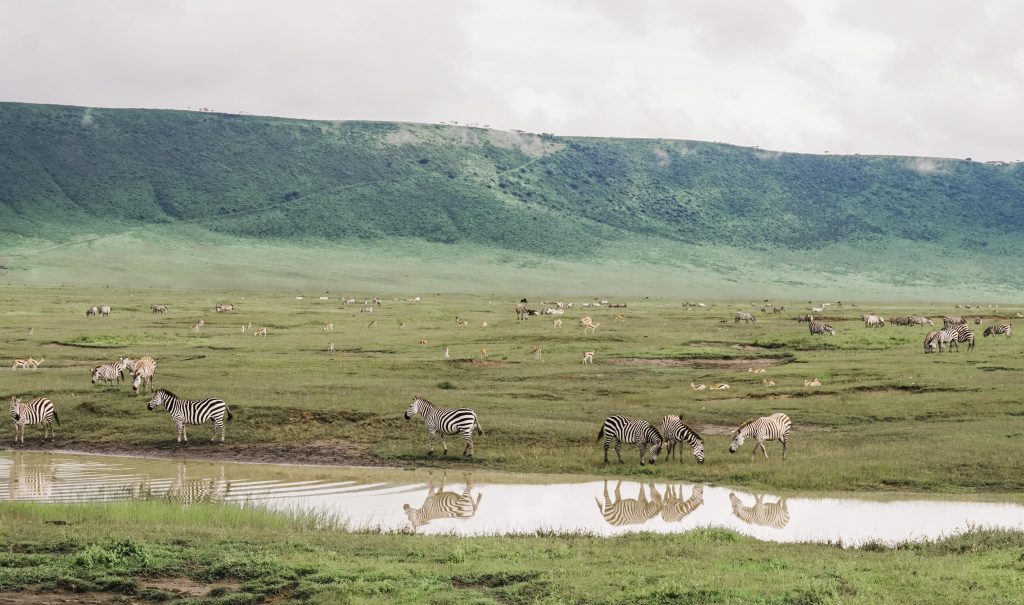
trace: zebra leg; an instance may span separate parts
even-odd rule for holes
[[[768,460],[768,457],[765,445],[763,441],[758,441],[757,444],[761,449],[764,455],[765,460]],[[755,446],[755,450],[756,452],[756,448]]]
[[[606,437],[604,445],[604,463],[607,464],[609,463],[608,455],[608,451],[610,447],[610,441],[611,441],[610,437]]]
[[[621,456],[621,449],[622,443],[620,439],[616,439],[615,450],[619,463],[623,465],[624,461]]]
[[[469,432],[465,433],[464,435],[466,442],[466,446],[462,455],[472,457],[473,453],[472,432],[472,427]]]
[[[434,452],[434,442],[433,444],[435,434],[434,431],[428,430],[428,436],[429,447],[428,456],[432,456]]]
[[[445,441],[443,433],[440,433],[439,436],[440,441],[443,447],[443,456],[447,456],[448,452],[448,448]]]
[[[638,446],[640,457],[640,466],[644,466],[644,456],[646,449],[646,443],[642,442],[638,444]],[[642,490],[642,485],[641,488]]]
[[[784,461],[786,458],[786,454],[788,442],[788,439],[783,439],[781,440],[783,445],[783,450],[782,457]]]

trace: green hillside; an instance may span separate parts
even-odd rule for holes
[[[191,283],[228,276],[239,279],[254,271],[267,284],[311,286],[326,275],[369,287],[435,286],[450,289],[542,287],[707,294],[848,292],[867,296],[1014,297],[1024,291],[1024,280],[1014,269],[1024,257],[1024,166],[941,159],[790,154],[702,142],[561,137],[443,125],[311,121],[183,111],[86,109],[77,107],[0,103],[0,270],[7,281]],[[166,263],[166,270],[130,275],[115,261],[130,257]],[[544,282],[553,270],[565,274]],[[260,271],[270,261],[277,270]]]

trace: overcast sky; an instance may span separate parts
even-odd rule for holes
[[[319,119],[473,123],[497,128],[579,135],[695,139],[790,151],[934,156],[1024,161],[1024,1],[633,0],[274,1],[0,0],[0,100],[108,107],[193,108]]]

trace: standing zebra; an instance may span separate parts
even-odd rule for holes
[[[783,461],[785,459],[788,442],[788,435],[791,428],[790,418],[784,413],[776,413],[770,416],[763,417],[745,422],[733,432],[733,439],[729,452],[734,453],[743,445],[745,438],[752,437],[757,441],[751,456],[752,460],[759,446],[766,460],[769,459],[764,445],[765,441],[779,440],[783,445]]]
[[[929,332],[925,342],[925,350],[933,349],[937,346],[939,352],[943,351],[943,345],[948,345],[949,352],[955,348],[959,353],[959,343],[963,342],[967,342],[969,351],[973,349],[975,333],[964,324],[951,324],[942,330]]]
[[[403,504],[403,509],[414,531],[420,526],[425,525],[434,520],[451,518],[458,519],[469,519],[476,514],[482,495],[478,493],[474,501],[472,493],[473,486],[469,475],[465,475],[465,488],[462,492],[444,491],[446,475],[443,475],[439,487],[435,488],[433,475],[431,473],[429,481],[428,493],[421,507],[415,509],[408,504]]]
[[[756,319],[751,313],[740,311],[735,312],[735,319],[734,323],[738,323],[743,320],[746,323],[750,323],[752,322],[756,324]]]
[[[685,517],[703,504],[703,490],[704,486],[700,484],[693,486],[690,498],[683,500],[684,491],[682,486],[679,486],[677,491],[674,485],[668,484],[666,488],[664,496],[661,514],[662,518],[665,522],[680,522]]]
[[[410,420],[417,414],[421,415],[428,431],[429,437],[429,450],[428,455],[434,455],[434,435],[439,433],[441,443],[443,447],[443,454],[447,456],[448,448],[444,439],[444,435],[452,435],[461,434],[467,443],[463,453],[464,456],[473,456],[474,450],[472,436],[474,428],[480,436],[484,434],[475,412],[469,408],[447,409],[438,407],[421,397],[416,396],[405,413],[406,420]]]
[[[91,374],[91,381],[93,385],[99,382],[110,382],[115,381],[120,384],[124,371],[127,366],[127,362],[128,358],[123,358],[116,362],[103,364],[92,369]]]
[[[685,442],[689,444],[698,463],[704,464],[704,450],[703,439],[693,430],[681,421],[679,415],[665,415],[660,430],[666,445],[666,460],[670,459],[675,451],[675,444]],[[683,455],[678,459],[683,462]]]
[[[617,483],[614,491],[615,501],[611,499],[608,489],[608,480],[604,479],[604,505],[599,498],[595,498],[600,512],[608,524],[613,526],[636,525],[643,524],[659,515],[662,511],[662,499],[652,482],[649,486],[650,494],[650,501],[641,482],[637,499],[623,499],[621,493],[621,479]]]
[[[995,324],[986,328],[983,333],[983,337],[994,336],[998,334],[1004,334],[1009,338],[1011,334],[1011,324],[1007,323],[1000,324]]]
[[[809,330],[812,335],[818,335],[826,333],[826,332],[834,336],[836,332],[833,327],[826,323],[814,320],[808,323]]]
[[[177,440],[179,444],[184,440],[187,444],[186,424],[199,425],[212,420],[214,428],[214,432],[210,442],[215,441],[217,432],[219,429],[222,444],[225,439],[225,430],[224,417],[230,420],[234,417],[222,399],[212,398],[200,400],[188,400],[179,398],[166,389],[159,389],[153,396],[148,405],[150,411],[163,405],[177,426]]]
[[[624,462],[621,456],[621,443],[638,444],[640,457],[640,465],[644,466],[644,456],[648,446],[652,445],[648,462],[654,465],[664,442],[662,436],[647,420],[629,418],[616,415],[607,418],[597,435],[598,442],[604,436],[604,463],[608,463],[608,451],[612,440],[615,439],[615,450],[620,464]]]
[[[96,306],[91,306],[93,307],[88,308],[85,314],[87,317],[92,316],[98,316],[99,314],[99,308]]]
[[[152,306],[152,313],[156,314],[157,313],[164,314],[168,314],[168,309],[165,305],[161,304],[157,304]]]
[[[104,317],[109,316],[111,312],[111,307],[108,305],[104,305],[99,308],[99,314]]]
[[[948,327],[967,323],[962,316],[947,316],[943,318],[943,328],[948,328]]]
[[[140,388],[144,383],[151,391],[153,379],[155,375],[156,363],[152,357],[144,356],[135,362],[133,370],[133,380],[132,385],[133,391],[137,393],[140,391]]]
[[[44,441],[49,430],[51,441],[55,439],[52,422],[54,419],[60,424],[59,418],[55,411],[52,401],[46,398],[36,398],[24,404],[18,399],[12,396],[10,406],[10,414],[15,428],[15,443],[19,442],[24,443],[24,427],[28,424],[41,424],[44,429]]]
[[[745,506],[734,493],[730,493],[730,498],[733,514],[745,523],[770,527],[780,529],[786,526],[790,519],[786,499],[781,497],[776,503],[763,503],[763,495],[757,495],[754,504],[749,507]]]

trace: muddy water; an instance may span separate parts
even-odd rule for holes
[[[470,535],[544,531],[564,532],[583,531],[604,536],[632,531],[681,532],[703,527],[719,527],[775,542],[826,541],[858,544],[868,541],[894,542],[942,537],[973,527],[996,527],[1024,530],[1024,506],[1004,503],[902,499],[895,500],[783,497],[703,485],[601,481],[542,483],[538,477],[368,469],[236,464],[68,454],[7,451],[0,453],[0,501],[79,502],[160,498],[185,503],[204,502],[254,504],[277,510],[317,510],[346,519],[350,527]]]

